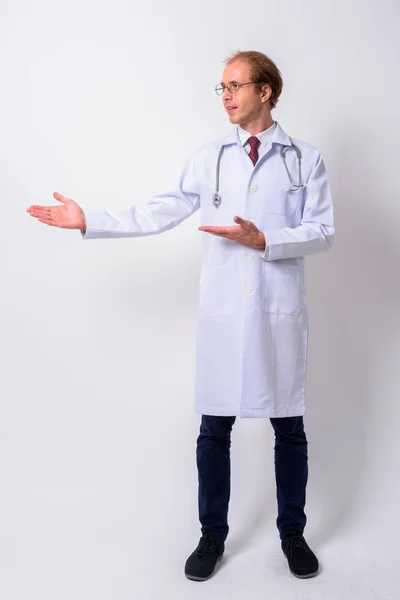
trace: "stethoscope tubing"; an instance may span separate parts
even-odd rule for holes
[[[282,145],[280,154],[291,185],[295,189],[286,189],[287,192],[294,191],[307,185],[302,182],[301,164],[302,156],[300,149],[292,142],[291,145]],[[289,171],[286,161],[286,152],[291,149],[295,151],[297,156],[298,162],[298,174],[299,176],[297,185],[294,181]],[[219,193],[220,165],[222,156],[225,147],[226,146],[222,145],[219,151],[216,168],[216,182],[215,191],[213,197],[213,205],[217,208],[221,205],[222,199]]]

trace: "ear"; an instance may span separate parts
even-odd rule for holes
[[[261,90],[261,101],[263,102],[267,102],[270,98],[272,94],[272,90],[269,84],[263,84]]]

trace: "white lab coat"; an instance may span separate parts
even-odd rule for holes
[[[143,236],[162,233],[176,226],[200,208],[202,225],[236,225],[232,218],[236,215],[253,221],[266,236],[267,248],[265,253],[225,238],[202,231],[202,263],[196,345],[195,411],[202,414],[249,417],[283,417],[304,415],[305,409],[308,328],[308,318],[306,296],[305,255],[329,250],[333,242],[334,234],[332,201],[326,172],[320,151],[306,143],[293,138],[302,153],[302,177],[307,186],[296,191],[284,191],[291,187],[280,154],[281,144],[290,144],[290,140],[277,122],[271,142],[254,167],[239,139],[237,126],[224,138],[204,145],[188,159],[175,183],[165,193],[157,194],[143,207],[134,206],[122,211],[111,210],[96,212],[84,210],[87,226],[83,239]],[[221,205],[216,209],[212,202],[215,185],[217,156],[221,145],[225,146],[220,165],[220,185]],[[298,176],[298,165],[295,152],[291,150],[286,154],[288,167],[296,183]]]

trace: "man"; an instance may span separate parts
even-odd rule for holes
[[[156,195],[146,205],[121,211],[84,211],[72,200],[53,193],[63,206],[31,206],[27,212],[48,225],[81,230],[84,239],[140,236],[160,233],[178,225],[200,208],[203,257],[196,353],[196,411],[202,415],[196,453],[199,485],[198,502],[202,535],[197,547],[186,561],[185,574],[190,579],[202,581],[210,577],[221,559],[229,529],[227,519],[230,494],[230,435],[236,417],[269,417],[275,433],[275,467],[278,511],[277,522],[282,548],[292,573],[299,577],[311,577],[318,572],[318,560],[302,536],[307,517],[304,512],[308,471],[307,442],[304,427],[308,326],[304,256],[330,249],[334,235],[332,203],[325,167],[320,152],[305,142],[290,139],[271,115],[282,90],[282,77],[275,64],[261,52],[235,52],[227,59],[221,83],[216,86],[230,120],[235,126],[227,137],[206,144],[189,158],[176,181],[166,193]]]

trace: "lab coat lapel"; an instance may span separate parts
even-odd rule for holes
[[[237,125],[230,133],[219,141],[220,145],[225,147],[230,146],[236,146],[236,148],[231,148],[236,152],[238,164],[242,166],[247,176],[250,177],[254,167],[246,151],[243,147],[240,141]]]
[[[280,145],[290,145],[291,141],[289,137],[283,130],[280,126],[278,122],[276,122],[275,130],[271,139],[269,143],[267,144],[265,152],[261,155],[254,168],[254,170],[258,169],[264,161],[274,147],[275,144]]]

